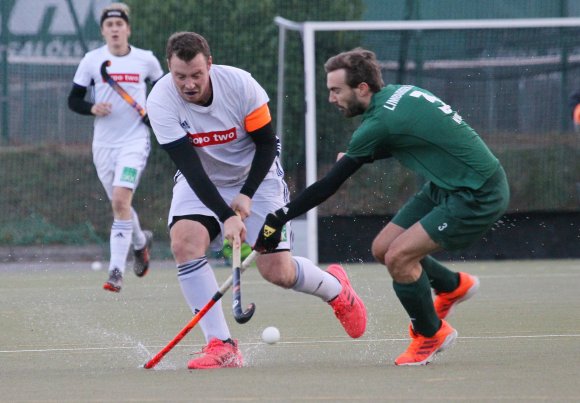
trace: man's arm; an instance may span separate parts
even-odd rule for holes
[[[190,143],[188,137],[186,136],[171,143],[164,144],[161,146],[169,155],[176,166],[186,179],[189,185],[203,203],[216,214],[221,222],[225,222],[230,217],[235,216],[235,212],[225,202],[212,182],[202,166],[201,161],[194,148]]]
[[[334,165],[327,175],[318,181],[311,185],[285,206],[285,219],[284,223],[292,219],[305,213],[312,208],[322,203],[335,193],[345,181],[357,171],[365,162],[345,155],[338,161]]]
[[[261,183],[269,171],[276,156],[277,148],[277,141],[271,123],[267,123],[266,125],[254,131],[248,133],[255,143],[256,149],[251,165],[248,177],[240,191],[240,193],[252,198]]]
[[[87,91],[87,88],[74,83],[73,86],[69,94],[68,99],[68,105],[71,110],[78,113],[82,115],[92,115],[91,109],[93,104],[85,100],[85,96]]]
[[[293,200],[284,207],[268,215],[260,232],[254,248],[260,252],[267,252],[275,250],[279,243],[281,238],[281,230],[285,223],[298,216],[305,213],[312,208],[322,203],[335,193],[345,181],[357,171],[364,163],[362,160],[349,157],[345,155],[337,162],[325,177],[311,185],[302,192]]]

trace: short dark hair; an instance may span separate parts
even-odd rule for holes
[[[346,84],[353,88],[357,87],[361,82],[366,82],[373,93],[379,92],[384,85],[380,68],[374,52],[359,47],[349,51],[343,52],[328,59],[324,66],[326,73],[337,70],[344,69],[346,73]]]
[[[200,53],[208,59],[211,55],[209,44],[203,36],[194,32],[179,32],[172,34],[168,40],[166,48],[166,57],[169,61],[174,54],[180,59],[186,62],[190,61]]]

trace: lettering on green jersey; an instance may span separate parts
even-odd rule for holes
[[[432,103],[439,103],[442,105],[437,108],[447,115],[453,114],[452,118],[456,123],[460,124],[463,120],[461,116],[456,112],[454,112],[450,106],[446,104],[439,98],[429,94],[423,92],[418,90],[416,90],[409,95],[412,97],[419,98],[423,98]]]
[[[389,110],[395,110],[396,107],[403,95],[413,88],[414,87],[409,85],[405,85],[403,86],[402,86],[393,93],[390,98],[389,97],[383,106],[383,107]]]

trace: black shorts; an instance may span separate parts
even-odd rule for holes
[[[203,225],[207,229],[209,236],[210,242],[217,237],[221,231],[220,225],[215,217],[196,214],[194,215],[174,216],[172,221],[169,226],[170,229],[176,222],[182,220],[187,220],[196,221]]]

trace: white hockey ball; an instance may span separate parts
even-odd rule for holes
[[[95,261],[91,263],[91,269],[94,271],[100,271],[102,269],[102,265],[101,262],[97,261]]]
[[[279,341],[280,339],[280,333],[278,329],[276,327],[270,326],[271,327],[266,327],[263,331],[261,336],[263,341],[268,344],[273,344]]]

